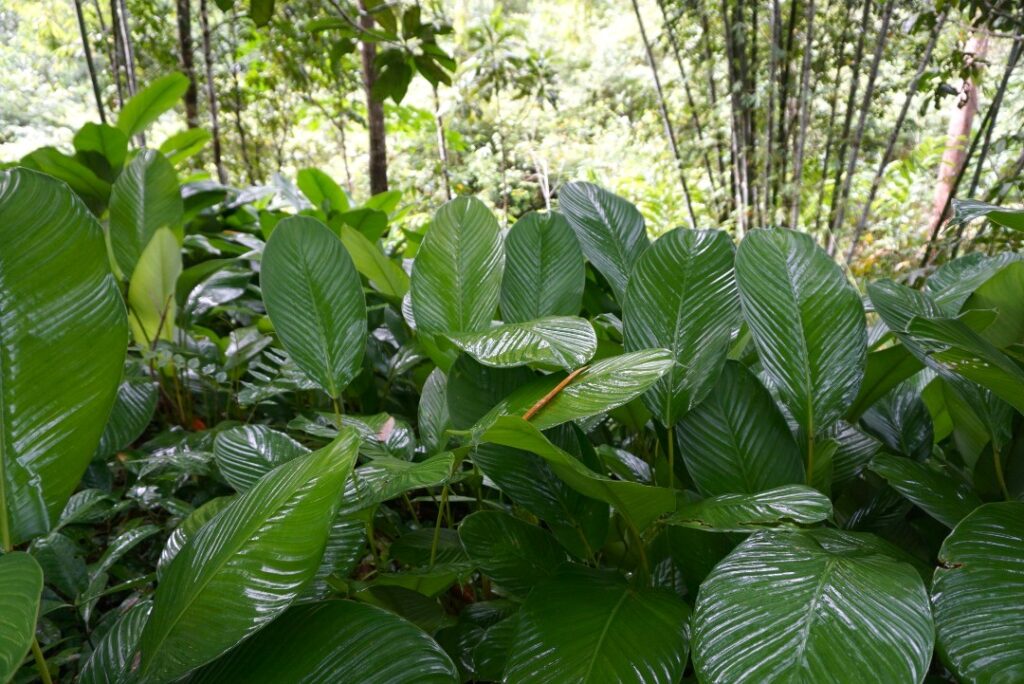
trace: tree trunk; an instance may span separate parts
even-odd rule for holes
[[[814,0],[808,0],[805,13],[806,31],[804,53],[802,57],[800,89],[798,98],[799,106],[799,130],[796,137],[793,172],[793,187],[790,211],[790,228],[798,229],[799,223],[802,193],[802,181],[805,141],[809,119],[809,102],[811,98],[808,92],[809,88],[811,57],[813,46],[813,30],[815,11],[815,5]]]
[[[375,65],[376,49],[375,44],[369,41],[362,41],[361,52],[363,78],[366,100],[369,143],[369,175],[371,196],[388,190],[386,137],[383,104],[373,96],[372,90],[378,76]],[[373,16],[368,12],[366,0],[360,0],[360,25],[365,30],[372,30],[374,23]]]
[[[700,39],[706,69],[709,100],[709,110],[715,113],[718,100],[713,56],[710,44],[710,30],[708,16],[702,1],[697,1],[702,29]],[[729,200],[735,209],[735,179],[731,172],[726,171],[720,126],[714,126],[715,145],[718,171],[721,186],[730,185]]]
[[[448,158],[443,118],[441,112],[439,96],[437,87],[433,88],[434,112],[437,139],[439,160],[442,174],[445,195],[447,200],[451,200],[452,198],[448,165]]]
[[[222,145],[219,121],[219,109],[216,85],[214,78],[212,46],[208,12],[208,0],[200,0],[200,19],[202,34],[202,45],[208,106],[211,121],[212,151],[219,182],[223,185],[228,184],[228,175],[222,159]]]
[[[779,149],[783,150],[782,157],[780,161],[780,168],[773,183],[772,200],[772,205],[777,206],[781,185],[785,183],[788,165],[787,145],[789,136],[789,130],[787,123],[789,112],[788,100],[791,69],[791,59],[795,39],[797,15],[797,0],[790,0],[790,11],[788,20],[786,44],[783,56],[783,67],[779,98],[776,142]]]
[[[121,71],[122,67],[122,51],[120,39],[120,24],[117,0],[110,0],[111,28],[112,38],[110,60],[112,74],[116,87],[118,106],[119,111],[123,106],[125,99],[124,87],[122,83]]]
[[[721,9],[727,66],[728,81],[730,96],[731,126],[731,166],[733,172],[737,214],[738,238],[742,238],[748,228],[749,222],[744,158],[745,148],[743,140],[742,105],[740,101],[740,93],[738,69],[735,56],[734,24],[729,14],[727,0],[722,0]]]
[[[682,188],[692,228],[697,228],[695,216],[685,175],[685,167],[680,154],[658,73],[656,61],[647,36],[637,0],[632,1],[647,58],[652,74],[658,99],[659,107],[665,130],[679,173]]]
[[[106,124],[106,118],[104,109],[102,96],[94,63],[86,25],[82,7],[82,0],[75,0],[75,9],[83,47],[84,55],[94,95],[98,113],[101,123]]]
[[[198,93],[196,85],[192,32],[191,9],[191,0],[176,0],[178,40],[180,68],[189,80],[189,85],[184,96],[184,101],[187,127],[191,129],[199,127],[198,112]]]

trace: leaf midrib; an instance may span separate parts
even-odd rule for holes
[[[582,678],[582,682],[588,682],[589,680],[598,656],[601,651],[601,647],[606,637],[612,623],[623,604],[630,594],[630,590],[626,588],[608,616],[596,643],[585,672]]]

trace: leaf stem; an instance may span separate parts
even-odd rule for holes
[[[674,489],[674,438],[673,429],[670,427],[666,429],[667,439],[668,480],[668,485],[670,489]]]
[[[1008,501],[1012,500],[1008,489],[1003,469],[1000,450],[993,439],[992,447],[995,475],[1003,496]]]
[[[40,677],[44,684],[52,684],[52,680],[45,657],[42,652],[34,634],[31,644],[31,650],[33,654]]]
[[[446,481],[442,488],[441,501],[438,508],[431,548],[430,557],[430,568],[433,568],[435,564],[439,542],[442,519],[448,500],[448,485]]]

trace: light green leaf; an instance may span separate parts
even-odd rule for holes
[[[411,299],[417,330],[430,334],[443,333],[478,332],[488,328],[498,304],[504,261],[504,252],[496,219],[482,202],[472,197],[459,197],[443,205],[437,212],[416,255],[411,278]]]
[[[624,345],[627,351],[657,347],[669,349],[674,355],[675,363],[666,375],[644,395],[644,402],[662,424],[671,427],[684,415],[703,400],[712,389],[725,362],[732,334],[739,326],[740,310],[733,268],[734,249],[730,237],[722,231],[698,231],[679,228],[665,234],[640,256],[630,277],[623,306],[623,325]]]
[[[535,425],[515,416],[504,416],[497,419],[480,437],[480,441],[528,451],[544,459],[555,474],[571,487],[582,494],[612,505],[638,529],[642,530],[661,515],[675,509],[676,503],[674,490],[631,482],[611,479],[592,471],[575,458],[550,442]]]
[[[505,324],[479,333],[465,333],[448,335],[448,339],[457,347],[485,365],[499,368],[535,364],[559,366],[568,371],[581,366],[591,359],[597,349],[597,339],[592,325],[585,319],[574,317],[547,317],[527,322]]]
[[[274,10],[275,0],[250,0],[250,16],[257,27],[262,27],[267,25],[272,17]]]
[[[254,487],[234,501],[189,539],[168,566],[154,596],[154,608],[141,639],[140,677],[161,682],[171,681],[208,662],[266,625],[287,608],[300,594],[319,567],[331,525],[341,503],[339,495],[355,461],[359,442],[356,431],[345,429],[328,447],[290,461],[264,476]]]
[[[109,182],[98,177],[94,171],[77,160],[52,147],[42,147],[25,156],[20,162],[21,166],[44,173],[66,183],[83,201],[95,215],[100,216],[110,197],[111,187]]]
[[[109,266],[101,228],[78,198],[63,183],[33,171],[17,168],[0,173],[0,296],[3,323],[0,338],[0,400],[5,418],[0,422],[0,543],[8,546],[26,541],[51,529],[94,454],[118,390],[127,346],[127,324],[124,305]]]
[[[214,442],[214,457],[222,476],[237,492],[245,492],[252,488],[260,478],[278,466],[302,455],[309,453],[309,449],[297,442],[287,435],[263,425],[245,425],[228,429],[218,433]]]
[[[331,211],[344,212],[349,210],[350,206],[348,198],[343,189],[327,174],[317,168],[307,168],[299,171],[296,178],[296,183],[299,188],[312,204],[328,215]]]
[[[565,185],[559,191],[559,206],[574,231],[586,257],[608,281],[617,301],[623,302],[630,273],[639,257],[649,246],[644,220],[635,206],[624,199],[591,183],[573,182]]]
[[[172,165],[178,165],[199,153],[212,138],[212,134],[204,128],[189,128],[172,135],[165,139],[160,145],[158,149]]]
[[[698,490],[708,496],[731,493],[754,494],[773,487],[804,482],[804,469],[799,450],[784,418],[768,391],[752,373],[738,363],[729,361],[724,367],[718,381],[707,398],[681,420],[678,427],[679,441],[686,466]]]
[[[43,588],[43,571],[31,555],[21,552],[10,552],[0,556],[0,682],[8,682],[19,668],[29,649],[35,633],[41,593]]]
[[[365,301],[359,278],[349,255],[336,235],[315,218],[297,216],[281,220],[264,249],[260,280],[263,299],[280,341],[294,362],[312,378],[334,399],[339,398],[342,391],[360,370],[364,351],[367,326]]]
[[[456,456],[451,452],[443,452],[420,462],[407,461],[384,456],[375,458],[370,462],[355,469],[352,478],[347,486],[343,511],[351,513],[397,497],[406,492],[415,489],[440,485],[452,475]]]
[[[932,599],[939,653],[943,661],[961,681],[969,683],[997,683],[1021,681],[1024,673],[1024,609],[1024,502],[1003,502],[987,504],[977,509],[958,524],[943,544],[939,554],[940,567],[936,569],[932,586]]]
[[[981,336],[998,348],[1004,348],[1010,345],[1024,342],[1024,261],[1018,261],[1006,265],[974,291],[963,307],[964,311],[979,310],[993,310],[998,313],[994,322],[980,332]]]
[[[77,158],[93,169],[99,168],[109,172],[108,180],[112,180],[120,171],[127,156],[128,138],[120,129],[104,124],[99,124],[90,122],[82,126],[74,136],[73,142]]]
[[[352,601],[334,600],[292,608],[265,630],[193,677],[190,684],[219,684],[230,680],[250,684],[320,684],[330,682],[358,682],[362,684],[394,684],[413,680],[427,684],[456,684],[459,680],[455,666],[437,643],[413,624],[380,608]]]
[[[882,453],[874,457],[870,469],[882,477],[903,496],[950,529],[980,505],[981,501],[965,482],[959,481],[939,464],[918,462],[909,458]]]
[[[838,420],[856,398],[864,371],[867,338],[864,311],[859,294],[849,283],[837,264],[819,247],[810,235],[784,230],[759,230],[749,233],[737,250],[736,271],[742,307],[763,367],[801,429],[801,443],[805,449],[808,482],[814,481],[814,439]]]
[[[385,256],[377,246],[356,229],[346,226],[339,226],[339,234],[342,242],[352,259],[356,269],[372,283],[381,293],[400,301],[409,290],[409,278],[401,266]]]
[[[505,239],[506,261],[501,291],[501,312],[505,322],[523,322],[550,316],[574,316],[579,314],[586,277],[584,257],[576,237],[564,216],[556,212],[543,213],[529,212],[514,224]]]
[[[832,516],[832,502],[817,490],[801,485],[787,485],[753,494],[725,494],[694,502],[680,502],[675,513],[665,521],[669,524],[720,532],[733,532],[754,531],[769,526],[785,526],[797,524],[811,524],[821,522]]]
[[[189,79],[182,73],[175,72],[155,80],[125,103],[117,119],[117,127],[129,137],[138,134],[165,112],[173,108],[189,88]]]
[[[159,228],[145,247],[135,267],[129,284],[128,299],[131,312],[129,320],[133,336],[139,345],[150,347],[156,339],[173,340],[177,307],[175,297],[175,286],[182,269],[181,252],[176,238],[169,228]]]
[[[616,576],[583,568],[571,568],[535,587],[519,613],[516,630],[503,680],[509,684],[560,683],[566,682],[591,683],[616,682],[620,684],[674,684],[681,679],[687,661],[689,636],[689,608],[671,593],[660,589],[634,589]]]
[[[191,512],[174,530],[168,538],[165,544],[157,563],[157,577],[161,580],[166,569],[188,540],[193,536],[209,521],[237,498],[234,494],[215,498],[208,501]]]
[[[566,553],[551,534],[539,527],[502,512],[494,511],[478,511],[465,518],[460,524],[458,533],[467,554],[477,567],[500,587],[514,595],[525,598],[536,584],[554,573],[567,559]]]
[[[920,576],[909,566],[881,553],[851,535],[831,530],[811,532],[762,531],[751,536],[718,564],[701,586],[693,619],[693,661],[700,682],[739,684],[775,681],[919,683],[924,678],[931,660],[934,636],[926,589]]]

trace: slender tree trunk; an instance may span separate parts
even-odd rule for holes
[[[795,142],[795,148],[793,172],[793,185],[790,214],[790,227],[796,230],[799,226],[802,192],[802,181],[805,141],[809,120],[809,106],[810,96],[808,92],[809,88],[811,57],[813,46],[813,33],[815,10],[815,0],[807,0],[805,17],[806,31],[804,50],[802,58],[800,87],[798,99],[799,105],[799,129]]]
[[[859,29],[859,36],[853,64],[851,66],[851,84],[845,110],[843,127],[840,139],[840,144],[836,158],[827,228],[828,232],[828,241],[827,248],[830,255],[835,253],[836,236],[834,230],[838,201],[842,187],[843,163],[846,158],[847,147],[850,140],[850,133],[857,95],[865,41],[868,30],[872,0],[863,0],[864,7]]]
[[[223,185],[228,184],[228,175],[222,159],[222,145],[219,120],[219,109],[216,84],[214,78],[212,45],[208,11],[208,0],[200,0],[200,20],[202,35],[202,48],[204,61],[206,90],[211,124],[212,151],[219,182]]]
[[[87,68],[90,78],[98,113],[101,123],[106,124],[106,119],[101,91],[99,85],[86,25],[82,5],[82,0],[75,0],[75,6],[77,19]]]
[[[120,34],[120,23],[117,0],[110,0],[111,28],[112,37],[110,61],[113,77],[116,87],[118,106],[119,111],[122,108],[125,100],[125,89],[122,83],[122,78],[121,73],[123,60],[122,55],[123,51],[121,47]]]
[[[452,197],[448,164],[448,157],[444,125],[443,118],[441,112],[440,101],[437,86],[433,90],[434,114],[437,139],[439,160],[441,169],[446,199],[451,201]]]
[[[256,175],[252,160],[249,154],[247,137],[242,117],[243,103],[241,90],[238,78],[239,65],[237,61],[238,39],[237,32],[238,16],[237,11],[233,11],[231,26],[232,40],[232,62],[230,66],[230,71],[232,79],[232,91],[234,99],[234,121],[239,140],[239,145],[248,183],[252,185],[256,183]]]
[[[926,266],[931,260],[935,243],[951,202],[978,138],[976,135],[969,151],[965,148],[965,144],[970,138],[973,121],[978,109],[977,91],[974,83],[966,79],[961,87],[966,99],[962,103],[958,101],[951,113],[947,130],[947,140],[945,149],[940,162],[936,187],[933,197],[933,206],[928,228],[928,240],[921,266]],[[973,63],[983,59],[987,49],[987,35],[972,36],[965,47],[965,52]]]
[[[119,14],[119,25],[120,39],[122,48],[129,96],[134,96],[138,91],[136,77],[136,71],[133,42],[131,38],[130,23],[130,16],[127,10],[125,0],[115,0],[118,4]]]
[[[383,102],[373,96],[372,91],[377,79],[377,72],[375,64],[376,50],[375,44],[369,41],[362,41],[361,54],[364,86],[366,99],[368,132],[369,136],[369,175],[371,196],[388,190],[386,133],[385,128]],[[373,30],[374,20],[367,8],[366,0],[360,0],[360,26],[367,31]]]
[[[666,133],[677,167],[692,228],[696,228],[697,224],[685,175],[685,167],[678,148],[674,130],[667,107],[658,72],[656,61],[647,36],[637,0],[632,1],[647,58],[652,74],[658,99],[659,107]]]
[[[768,207],[769,223],[774,224],[776,220],[774,192],[774,135],[775,131],[773,123],[776,110],[776,101],[778,97],[776,82],[776,78],[778,70],[778,56],[781,51],[781,11],[780,0],[772,0],[772,12],[770,22],[770,29],[771,41],[769,53],[768,103],[765,116],[766,124],[764,128],[764,148],[762,177],[765,202]]]
[[[894,0],[888,0],[884,8],[881,25],[860,110],[857,127],[850,148],[846,171],[832,232],[834,239],[830,246],[829,254],[834,255],[842,232],[846,209],[867,117],[870,111],[872,97],[880,63],[887,42],[888,30],[894,6]]]
[[[786,151],[788,147],[789,131],[787,124],[789,113],[789,87],[791,76],[791,61],[795,40],[797,17],[797,0],[790,0],[790,9],[787,26],[787,33],[785,49],[783,56],[783,69],[780,90],[777,129],[777,147],[783,151],[780,162],[780,168],[773,183],[772,205],[777,206],[781,187],[785,182],[788,166],[788,155]]]
[[[718,97],[714,69],[715,62],[710,45],[710,30],[708,16],[704,8],[702,0],[698,0],[700,18],[702,29],[700,39],[706,67],[708,90],[711,111],[716,112]],[[726,171],[720,126],[715,126],[714,131],[717,166],[719,174],[719,185],[723,187],[729,184],[730,188],[730,198],[735,197],[735,183],[732,174]]]
[[[744,146],[742,142],[742,117],[739,88],[737,86],[737,69],[734,56],[735,46],[733,31],[734,26],[729,14],[727,0],[721,0],[721,11],[727,66],[728,83],[730,96],[731,128],[731,166],[734,179],[734,192],[737,217],[738,237],[742,238],[748,227],[748,220],[746,200],[747,194],[745,184],[743,154]]]
[[[189,85],[184,96],[184,101],[187,127],[191,129],[199,127],[198,112],[198,93],[196,85],[192,31],[191,8],[191,0],[176,0],[180,68],[189,80]]]
[[[859,247],[859,243],[870,216],[871,209],[886,168],[892,159],[899,136],[924,72],[931,63],[931,55],[947,18],[947,14],[941,14],[932,30],[927,44],[908,87],[899,115],[887,141],[887,145],[875,174],[854,233],[846,258],[847,265],[851,262]]]

